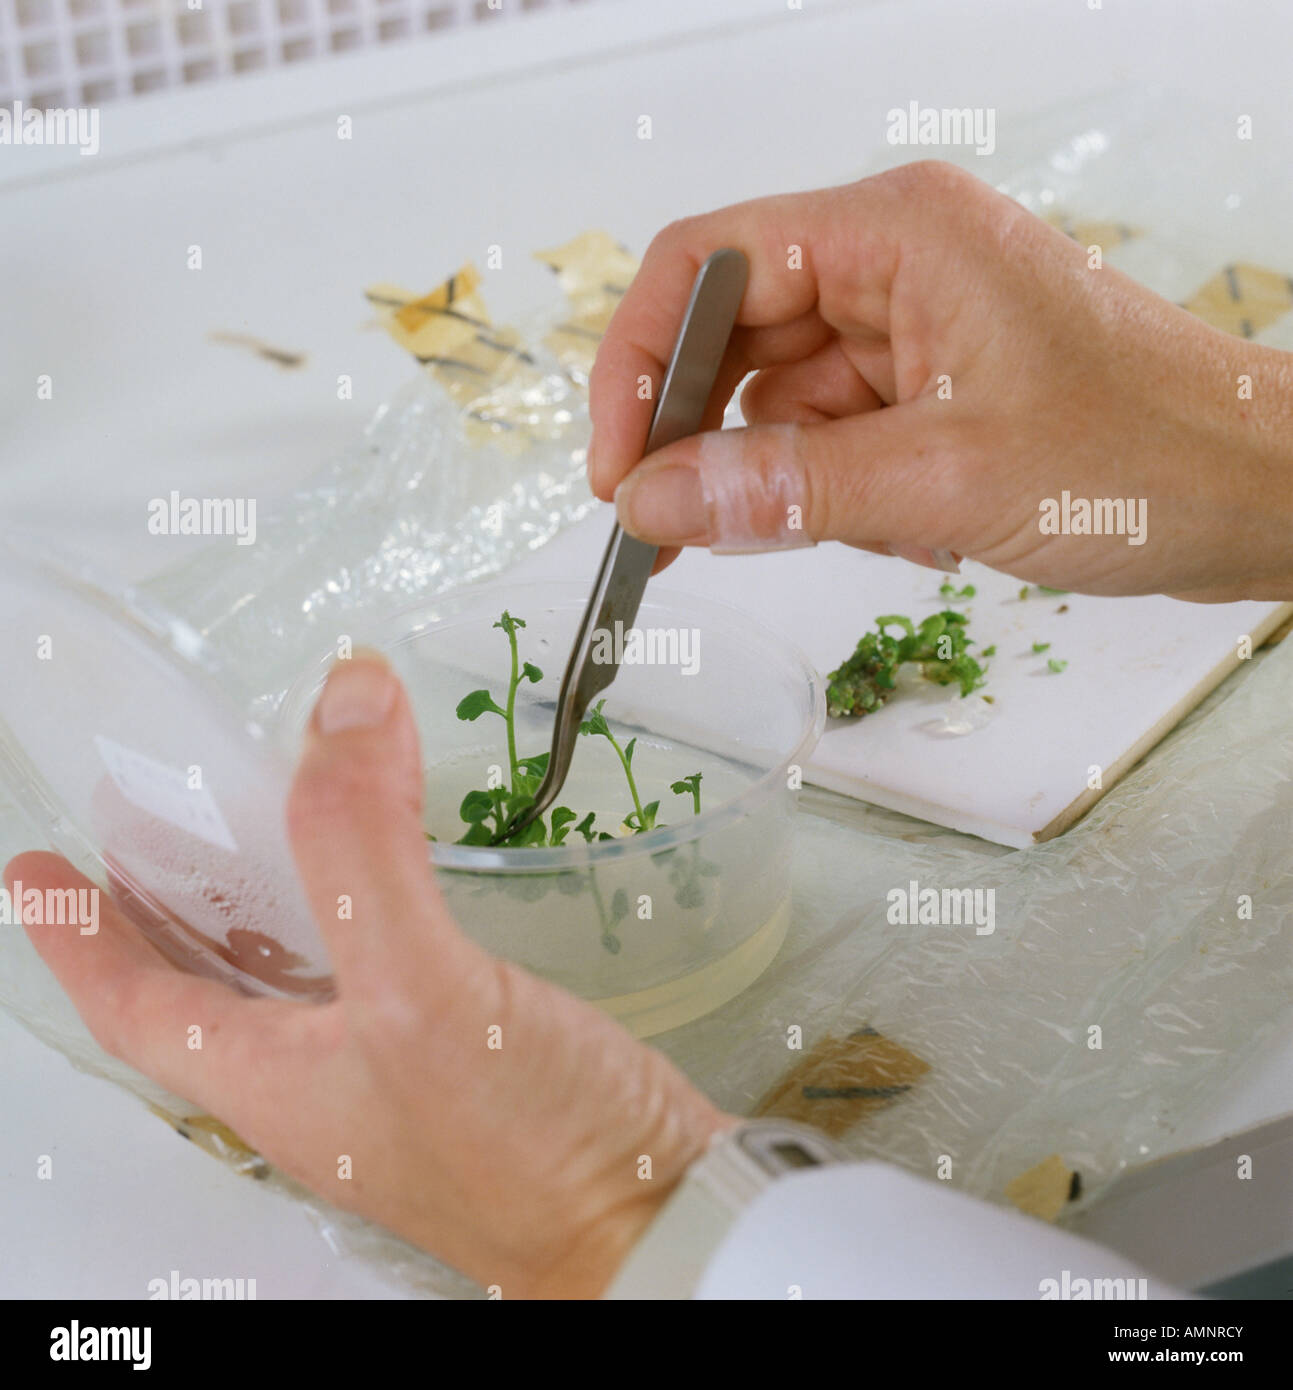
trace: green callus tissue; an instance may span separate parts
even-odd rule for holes
[[[899,667],[910,662],[917,665],[923,678],[940,685],[958,685],[963,698],[984,684],[985,668],[968,653],[973,641],[966,634],[966,615],[946,609],[926,618],[917,626],[909,617],[893,615],[876,618],[875,629],[862,636],[850,658],[828,676],[827,705],[831,717],[867,715],[883,706],[894,695]],[[973,597],[971,585],[954,596]]]

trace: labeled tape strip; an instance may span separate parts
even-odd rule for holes
[[[871,1028],[862,1028],[842,1038],[827,1038],[808,1054],[760,1100],[753,1113],[757,1116],[775,1116],[811,1125],[837,1139],[865,1117],[902,1097],[930,1070],[929,1064]]]

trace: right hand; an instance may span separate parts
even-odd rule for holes
[[[1087,250],[986,185],[950,165],[915,163],[841,188],[758,200],[675,223],[655,238],[601,345],[591,378],[590,483],[632,534],[662,546],[709,545],[718,550],[767,550],[828,539],[930,563],[933,549],[948,549],[1033,583],[1097,594],[1165,593],[1202,601],[1293,598],[1293,356],[1221,333],[1110,268],[1089,269]],[[712,250],[740,248],[751,260],[750,282],[702,432],[641,459],[654,401],[639,399],[638,380],[647,375],[658,390],[696,270]],[[1144,544],[1129,544],[1127,535],[1043,535],[1038,506],[1066,489],[1073,498],[1144,499],[1147,523]],[[724,409],[743,377],[752,373],[741,399],[748,428],[718,432]],[[1252,399],[1239,399],[1239,376],[1252,380]],[[792,505],[803,529],[787,525]]]

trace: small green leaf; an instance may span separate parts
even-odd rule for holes
[[[995,656],[997,649],[995,643],[983,650],[981,654],[984,659]]]
[[[460,701],[456,710],[457,719],[467,721],[474,721],[486,712],[493,712],[505,716],[505,711],[494,702],[488,690],[482,689],[471,692]]]
[[[570,824],[577,819],[577,813],[567,807],[555,807],[550,815],[551,831],[550,843],[555,846],[563,843],[569,831]]]
[[[595,819],[595,813],[589,812],[585,816],[574,828],[576,832],[582,834],[586,841],[590,843],[593,838],[593,826]]]
[[[462,820],[471,824],[480,823],[495,811],[495,800],[488,792],[477,790],[468,792],[461,804],[459,813]]]
[[[590,712],[587,719],[580,723],[580,735],[597,735],[610,736],[610,729],[602,712],[605,702],[602,698]]]
[[[522,675],[533,683],[537,683],[543,679],[543,672],[536,666],[533,663],[525,662],[522,669]]]
[[[628,741],[624,749],[625,761],[631,765],[634,751],[636,744],[636,737]]]
[[[1037,585],[1039,592],[1053,596],[1062,596],[1067,595],[1070,591],[1050,587],[1043,585]]]
[[[1034,642],[1032,645],[1032,650],[1034,654],[1041,654],[1050,649],[1051,644],[1047,642]]]
[[[525,770],[526,775],[539,779],[545,774],[551,753],[545,752],[540,754],[518,760],[518,767]]]
[[[514,636],[517,631],[527,625],[523,620],[513,617],[505,610],[498,621],[494,622],[493,627],[502,629],[510,637]]]
[[[680,795],[690,795],[693,799],[693,808],[694,814],[700,814],[700,783],[702,779],[702,774],[698,772],[671,784],[671,792]]]
[[[541,846],[547,844],[548,834],[542,816],[538,816],[516,835],[507,840],[508,845],[516,847]]]
[[[472,845],[476,846],[489,845],[493,837],[488,827],[482,822],[478,822],[471,825],[467,831],[456,843],[464,845]]]
[[[1067,660],[1059,660],[1051,657],[1047,664],[1050,671],[1057,674],[1063,672],[1069,664]]]
[[[1020,600],[1027,600],[1029,596],[1029,586],[1025,585],[1019,591],[1018,596]]]

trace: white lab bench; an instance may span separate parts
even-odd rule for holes
[[[9,526],[48,525],[99,567],[135,579],[169,561],[144,528],[145,499],[171,492],[283,496],[361,426],[409,370],[382,334],[364,331],[363,287],[383,278],[422,289],[495,243],[506,252],[489,297],[502,316],[544,282],[528,253],[600,225],[639,250],[668,219],[758,194],[833,183],[906,153],[884,145],[885,112],[909,102],[996,107],[1001,161],[1032,114],[1117,82],[1160,83],[1246,104],[1286,95],[1293,14],[1276,0],[1211,5],[1183,0],[1131,0],[1092,11],[1077,0],[960,4],[746,0],[627,0],[421,40],[216,86],[168,93],[103,108],[101,155],[89,160],[68,149],[0,148],[5,303],[0,346],[0,471]],[[148,1281],[178,1268],[257,1278],[258,1296],[369,1297],[404,1292],[355,1260],[337,1260],[298,1207],[221,1168],[107,1083],[87,1077],[0,1015],[0,1296],[144,1296]],[[1227,1094],[1178,1136],[1182,1151],[1293,1114],[1293,1022]],[[1118,1221],[1089,1229],[1153,1261],[1164,1277],[1194,1278],[1188,1256],[1122,1210]],[[287,375],[205,338],[214,327],[309,351],[308,368]],[[60,409],[35,401],[36,373],[52,373]],[[30,1181],[41,1154],[54,1156],[56,1182]],[[203,247],[201,291],[185,264],[190,245]],[[336,400],[335,379],[352,376],[354,400]],[[636,138],[639,115],[652,116],[653,140]],[[338,116],[351,117],[353,139],[337,139]],[[227,305],[226,322],[212,323],[212,303]]]

